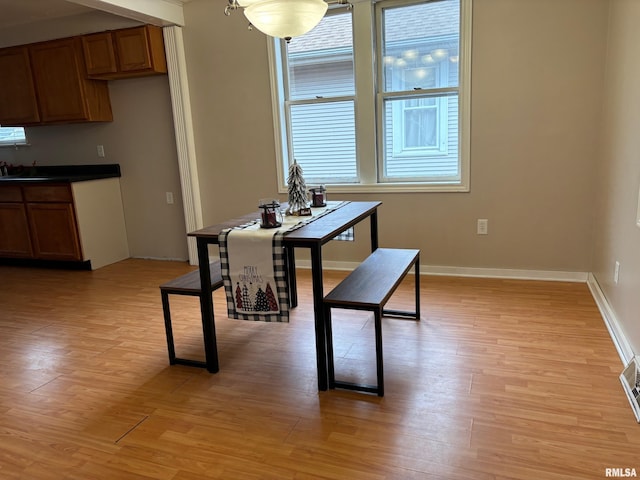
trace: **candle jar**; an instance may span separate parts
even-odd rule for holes
[[[326,206],[326,201],[327,199],[326,190],[323,184],[318,187],[312,188],[310,190],[312,207],[322,207]]]
[[[259,208],[261,209],[260,228],[276,228],[281,226],[283,219],[279,201],[274,199],[261,199],[259,202]]]

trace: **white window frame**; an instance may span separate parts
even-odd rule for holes
[[[375,8],[416,3],[411,0],[381,0],[375,6],[373,0],[351,0],[354,32],[354,67],[356,74],[356,95],[355,104],[356,126],[356,149],[359,184],[333,184],[326,182],[329,193],[404,192],[469,192],[470,155],[471,52],[472,0],[460,0],[459,79],[458,103],[459,113],[459,136],[458,141],[460,174],[458,183],[420,182],[382,182],[378,173],[382,161],[379,138],[382,134],[380,122],[381,115],[377,116],[375,112],[381,108],[382,100],[375,87],[377,72],[370,66],[382,64],[380,55],[375,46],[376,31],[380,30],[379,15],[374,15]],[[274,132],[279,193],[287,193],[286,181],[290,142],[286,137],[284,98],[283,85],[279,78],[279,67],[282,63],[282,40],[276,39],[268,43],[274,125]]]
[[[0,147],[12,147],[23,146],[28,145],[26,136],[26,132],[24,128],[22,127],[3,127],[6,128],[12,128],[10,129],[20,128],[22,129],[23,137],[23,138],[17,141],[13,140],[4,140],[4,141],[0,139]],[[3,128],[1,124],[0,128]]]

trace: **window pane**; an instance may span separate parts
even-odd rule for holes
[[[412,180],[431,180],[436,181],[458,179],[460,175],[458,157],[458,96],[444,96],[434,98],[420,99],[420,101],[435,101],[437,106],[412,107],[411,104],[416,100],[388,99],[384,100],[384,159],[383,180],[389,181]]]
[[[0,127],[0,145],[5,145],[26,144],[25,132],[23,127]]]
[[[443,0],[414,5],[383,9],[383,43],[382,50],[384,66],[384,91],[389,92],[433,88],[454,87],[458,85],[459,25],[459,0]]]
[[[307,183],[357,182],[354,105],[354,101],[345,101],[297,105],[293,105],[290,109],[293,156],[303,169],[305,179]]]
[[[350,12],[325,16],[318,26],[308,33],[302,36],[293,38],[288,45],[287,50],[289,85],[289,98],[293,100],[308,98],[344,96],[353,95],[355,91],[353,64],[353,49],[352,18]]]
[[[404,108],[404,143],[406,149],[415,148],[433,148],[437,146],[437,109],[430,107],[424,108]]]

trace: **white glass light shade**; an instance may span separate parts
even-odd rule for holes
[[[250,5],[258,2],[263,0],[237,0],[237,2],[241,7],[245,8]]]
[[[263,0],[251,3],[243,10],[245,15],[252,25],[264,33],[273,37],[288,38],[300,36],[314,28],[322,19],[327,11],[328,5],[324,0]]]

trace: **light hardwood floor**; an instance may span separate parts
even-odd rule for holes
[[[622,366],[586,284],[422,276],[422,321],[387,319],[383,322],[386,397],[344,391],[317,392],[310,280],[307,270],[299,273],[300,304],[287,324],[253,323],[226,319],[222,290],[214,293],[221,371],[214,375],[197,368],[168,365],[158,285],[192,269],[184,263],[141,260],[129,260],[91,272],[0,267],[0,479],[101,480],[136,479],[191,480],[211,479],[497,479],[602,479],[608,468],[635,468],[640,476],[640,431],[618,379]],[[371,382],[375,377],[372,317],[365,312],[334,311],[337,377]],[[196,298],[171,296],[178,356],[202,359],[202,339]],[[389,305],[412,307],[412,279],[408,277]],[[345,273],[327,271],[326,288],[336,283]]]

